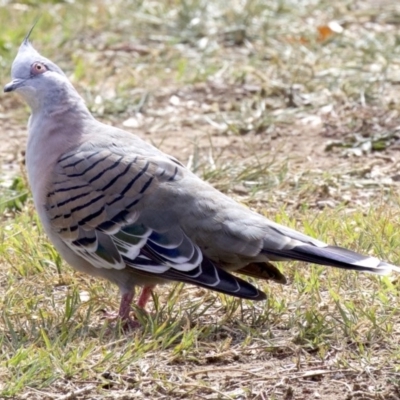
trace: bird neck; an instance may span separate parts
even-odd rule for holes
[[[56,89],[54,89],[40,100],[36,98],[29,101],[32,112],[32,117],[35,118],[39,114],[42,118],[44,117],[55,118],[59,120],[68,115],[73,119],[80,117],[91,119],[93,118],[84,101],[69,81],[65,80],[64,82],[60,82]]]

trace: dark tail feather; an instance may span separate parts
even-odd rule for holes
[[[372,273],[380,275],[388,275],[394,270],[400,272],[400,268],[388,263],[381,261],[374,257],[364,256],[350,250],[335,246],[318,247],[313,245],[303,244],[290,249],[281,249],[277,252],[269,250],[265,251],[266,255],[276,256],[280,258],[302,261],[345,269]]]

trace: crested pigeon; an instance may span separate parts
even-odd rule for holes
[[[36,208],[47,235],[63,258],[76,270],[95,276],[105,278],[117,285],[122,293],[118,315],[126,324],[132,323],[130,311],[136,285],[143,288],[137,305],[144,307],[155,285],[171,281],[188,283],[241,298],[255,300],[265,300],[265,294],[247,281],[235,276],[232,272],[285,284],[286,278],[270,261],[296,260],[335,267],[384,275],[400,268],[373,257],[364,256],[343,248],[332,246],[271,221],[232,200],[195,175],[177,160],[130,133],[97,121],[90,112],[81,97],[60,68],[33,48],[28,35],[24,40],[12,65],[12,81],[4,87],[4,92],[18,92],[32,109],[28,125],[29,134],[26,155],[28,177]]]

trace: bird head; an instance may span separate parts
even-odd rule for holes
[[[64,91],[63,88],[72,86],[63,71],[54,63],[48,59],[40,55],[33,47],[29,40],[29,36],[33,27],[22,43],[20,47],[11,69],[12,81],[4,86],[4,92],[16,92],[23,96],[33,111],[39,104],[47,103],[54,100]]]

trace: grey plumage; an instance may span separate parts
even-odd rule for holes
[[[373,257],[363,256],[349,250],[331,246],[273,222],[237,203],[194,175],[179,162],[133,135],[98,121],[92,116],[79,95],[59,67],[39,54],[26,39],[21,46],[12,67],[12,82],[5,86],[5,92],[17,91],[23,96],[31,108],[27,154],[28,175],[36,207],[47,234],[65,260],[77,270],[108,279],[118,285],[123,295],[119,315],[129,321],[129,308],[135,286],[145,286],[140,304],[145,305],[150,290],[154,285],[170,281],[186,282],[235,296],[255,300],[265,299],[265,294],[249,283],[231,274],[235,272],[262,279],[269,279],[282,283],[286,282],[285,277],[270,261],[295,260],[385,275],[399,268]]]

